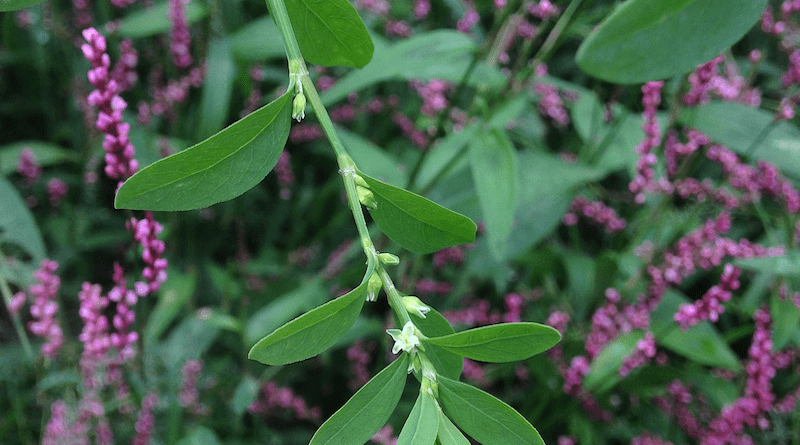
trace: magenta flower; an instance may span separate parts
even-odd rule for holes
[[[130,125],[122,121],[122,113],[127,108],[127,104],[118,94],[121,90],[116,80],[112,79],[109,72],[110,66],[110,58],[106,52],[106,40],[95,28],[89,28],[83,31],[83,37],[88,43],[81,46],[84,56],[92,63],[92,68],[88,73],[89,82],[96,88],[88,97],[88,103],[98,109],[98,115],[96,123],[96,128],[106,135],[102,145],[106,152],[105,159],[106,163],[105,172],[111,178],[123,181],[135,173],[138,168],[138,163],[134,158],[135,150],[128,137]]]
[[[173,62],[177,68],[188,68],[192,63],[191,51],[190,49],[191,37],[187,21],[185,9],[186,0],[169,0],[169,6],[168,17],[171,21],[170,40],[170,49]]]
[[[59,264],[53,260],[45,259],[34,273],[36,284],[29,287],[29,293],[34,299],[30,311],[33,320],[28,323],[29,330],[35,335],[46,340],[41,349],[43,355],[47,358],[52,360],[56,357],[63,343],[63,332],[57,319],[58,308],[57,296],[61,281],[55,273]]]

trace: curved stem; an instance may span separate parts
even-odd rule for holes
[[[11,302],[12,296],[11,291],[6,279],[6,269],[1,257],[0,260],[0,292],[2,295],[7,308],[11,316],[15,330],[19,338],[26,356],[30,361],[34,361],[35,356],[26,333],[19,316],[17,313],[11,311]]]

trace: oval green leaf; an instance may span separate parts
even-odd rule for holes
[[[495,397],[481,390],[466,384],[440,376],[439,381],[439,399],[446,414],[451,419],[465,432],[483,445],[545,445],[543,440],[536,429],[519,413],[511,407]]]
[[[433,445],[436,440],[439,427],[439,419],[436,402],[433,396],[425,392],[420,392],[418,397],[403,427],[396,443],[398,445]]]
[[[256,343],[249,352],[248,358],[270,365],[283,365],[300,361],[314,356],[322,352],[334,344],[352,327],[360,312],[366,298],[367,286],[367,280],[345,295],[330,301],[306,313],[282,326]]]
[[[140,38],[168,32],[171,26],[171,22],[168,15],[169,2],[161,2],[161,3],[148,7],[128,15],[120,20],[118,30],[122,36],[130,38]],[[195,1],[191,1],[184,6],[187,23],[192,24],[202,19],[207,15],[207,11],[201,2]]]
[[[377,374],[365,385],[343,406],[326,421],[313,436],[309,445],[363,445],[386,423],[397,404],[405,386],[408,364],[408,354],[402,354],[399,358]]]
[[[594,30],[581,45],[575,58],[581,69],[591,75],[610,82],[628,84],[667,78],[685,73],[718,55],[735,43],[757,22],[768,0],[628,0],[622,4]]]
[[[0,12],[20,10],[41,3],[46,0],[0,0]]]
[[[529,322],[506,323],[481,327],[444,336],[426,339],[424,343],[435,345],[454,353],[474,360],[497,363],[516,361],[525,359],[549,349],[560,341],[561,337],[558,331],[547,325]]]
[[[470,445],[469,441],[463,434],[439,408],[439,425],[438,438],[441,445]]]
[[[370,213],[374,221],[387,236],[402,247],[413,252],[424,254],[434,252],[450,246],[474,242],[477,227],[469,218],[439,205],[421,196],[370,177],[359,172],[375,196],[378,205]]]
[[[197,209],[235,198],[257,185],[275,166],[288,137],[291,117],[291,94],[286,93],[276,100],[243,118],[197,145],[156,162],[135,174],[122,185],[115,199],[115,208],[173,211]]]
[[[503,259],[506,248],[506,242],[512,230],[517,203],[518,172],[516,151],[504,131],[494,128],[487,132],[479,132],[477,136],[469,146],[469,157],[477,195],[484,219],[490,250],[496,259]]]
[[[453,353],[443,348],[428,344],[425,348],[426,355],[431,362],[438,373],[452,379],[458,379],[461,374],[463,366],[463,360],[462,356]],[[427,337],[438,337],[453,334],[454,330],[448,321],[436,310],[431,308],[424,318],[411,314],[414,323],[421,332]]]
[[[370,36],[363,22],[354,7],[346,0],[284,0],[291,24],[303,57],[310,63],[326,66],[346,66],[360,68],[366,65],[372,58],[374,47]]]

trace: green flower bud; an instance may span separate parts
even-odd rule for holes
[[[432,309],[423,303],[418,297],[414,296],[406,296],[402,298],[402,302],[405,308],[408,312],[418,316],[421,318],[426,318],[426,314]]]
[[[372,302],[376,301],[377,296],[381,289],[383,284],[378,274],[373,272],[373,273],[368,280],[367,287],[367,296],[366,300]]]
[[[378,258],[382,264],[387,265],[391,265],[393,266],[399,264],[400,260],[397,256],[390,253],[379,253]]]
[[[293,104],[293,112],[292,117],[299,122],[305,117],[305,113],[306,99],[305,95],[301,92],[294,97]]]
[[[369,186],[367,182],[361,176],[356,174],[354,177],[354,180],[357,186],[360,186],[364,188],[369,189]]]
[[[371,209],[377,208],[378,204],[373,192],[361,186],[356,186],[359,202],[363,205]]]

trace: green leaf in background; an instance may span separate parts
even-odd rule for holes
[[[433,396],[421,390],[416,401],[401,431],[396,444],[399,445],[433,445],[436,440],[439,427],[439,417],[437,413],[437,405]]]
[[[581,69],[591,75],[610,82],[630,84],[662,79],[685,73],[718,55],[738,41],[759,20],[768,0],[629,0],[623,3],[590,34],[578,49],[576,60]]]
[[[170,32],[171,22],[168,17],[169,2],[162,2],[155,5],[147,7],[126,16],[119,21],[118,31],[123,37],[134,38],[146,37],[158,34]],[[200,1],[194,0],[184,5],[187,22],[191,24],[203,19],[207,14],[207,10]]]
[[[36,223],[27,205],[14,187],[4,178],[0,176],[0,224],[0,247],[6,243],[14,244],[31,256],[32,261],[37,267],[46,254],[44,243]]]
[[[734,265],[747,269],[788,277],[800,277],[800,251],[793,249],[787,251],[783,256],[755,258],[739,259],[734,261]]]
[[[351,72],[322,94],[321,99],[326,106],[342,100],[350,94],[376,83],[392,79],[418,79],[423,80],[435,78],[460,82],[472,63],[474,53],[477,49],[477,44],[467,36],[455,30],[437,30],[416,35],[375,51],[375,55],[372,62],[361,70]],[[499,71],[479,62],[469,80],[471,85],[479,84],[497,87],[503,85],[505,78]]]
[[[529,322],[505,323],[476,328],[440,337],[430,338],[424,343],[435,345],[454,353],[474,360],[497,363],[516,361],[525,359],[549,349],[560,341],[561,337],[558,331],[547,325]]]
[[[155,343],[178,316],[185,311],[185,306],[195,292],[197,281],[197,273],[193,271],[185,274],[171,268],[168,273],[169,279],[162,286],[158,294],[158,301],[148,317],[143,334],[143,344],[146,349]]]
[[[345,66],[361,68],[371,61],[374,49],[372,40],[363,22],[354,7],[346,0],[284,0],[285,4],[294,33],[303,56],[310,63],[326,66]]]
[[[285,51],[279,29],[273,20],[269,17],[263,17],[249,23],[228,36],[231,50],[237,59],[248,61],[262,61],[270,59],[285,57]]]
[[[199,110],[200,116],[197,133],[198,139],[204,139],[213,135],[223,128],[228,118],[229,106],[233,88],[233,83],[236,71],[229,42],[226,38],[212,40],[209,46],[206,63],[207,70],[202,90]]]
[[[640,329],[621,336],[607,344],[595,358],[592,362],[589,373],[584,380],[584,387],[588,390],[602,392],[611,388],[622,379],[618,372],[624,359],[631,354],[638,342],[643,339],[644,334]]]
[[[415,189],[422,189],[426,187],[434,181],[440,179],[440,176],[460,170],[459,160],[466,164],[466,157],[459,158],[463,147],[473,139],[480,126],[476,124],[472,124],[464,127],[460,132],[448,134],[427,151],[415,180]]]
[[[0,175],[7,175],[15,172],[18,164],[21,152],[26,149],[30,149],[39,165],[44,167],[75,160],[74,153],[50,142],[49,141],[22,141],[13,143],[0,147]]]
[[[274,167],[287,140],[290,126],[291,110],[290,94],[286,93],[269,104],[243,118],[215,135],[196,145],[157,162],[143,169],[127,180],[119,190],[115,202],[117,208],[172,211],[197,209],[235,198],[258,184]]]
[[[674,321],[674,316],[681,305],[690,303],[689,299],[675,291],[667,291],[651,317],[651,329],[658,344],[697,363],[737,371],[742,368],[736,355],[717,330],[710,322],[704,321],[684,331],[679,328]]]
[[[770,300],[770,305],[772,320],[772,337],[773,345],[772,350],[777,351],[781,350],[798,334],[800,325],[800,314],[797,307],[790,297],[783,298],[779,298],[776,291],[772,296]]]
[[[0,12],[20,10],[43,2],[46,0],[0,0]]]
[[[275,299],[260,309],[249,319],[245,328],[245,341],[248,346],[252,346],[258,341],[295,317],[325,302],[328,298],[328,291],[319,277],[315,277],[302,283],[298,287]]]
[[[375,195],[377,207],[369,210],[372,218],[380,228],[390,239],[406,249],[421,254],[431,253],[450,246],[474,242],[477,227],[469,218],[445,208],[421,196],[370,177],[359,172]]]
[[[518,168],[517,164],[516,151],[504,131],[495,128],[487,132],[479,132],[477,136],[469,146],[469,156],[477,195],[481,207],[490,249],[496,259],[502,259],[504,255],[506,242],[512,230],[517,203]]]
[[[339,340],[353,325],[360,312],[366,298],[368,281],[364,281],[361,285],[348,293],[310,311],[282,326],[272,333],[262,339],[251,348],[248,358],[270,365],[282,365],[297,362],[314,356],[327,349]]]
[[[483,445],[544,445],[544,441],[536,430],[526,419],[510,406],[493,396],[470,385],[439,376],[439,399],[446,414],[451,419],[465,432]]]
[[[352,398],[326,421],[321,426],[314,435],[309,445],[363,445],[386,423],[399,401],[405,386],[408,364],[408,354],[404,353],[375,376],[354,394]]]
[[[441,409],[438,409],[439,422],[438,439],[441,445],[470,445],[469,441],[444,413]]]
[[[426,355],[434,366],[438,373],[452,379],[458,379],[461,374],[463,366],[463,357],[453,353],[443,348],[434,345],[428,344],[425,350]],[[453,334],[454,330],[448,321],[435,309],[431,308],[424,318],[411,314],[414,323],[421,332],[427,337],[438,337]]]
[[[755,160],[762,159],[773,163],[784,172],[800,178],[800,165],[797,161],[800,150],[800,131],[797,126],[787,121],[776,122],[773,113],[742,104],[730,102],[713,102],[694,108],[686,108],[678,117],[678,121],[702,132],[717,142],[723,144],[738,154]]]
[[[244,415],[258,395],[260,388],[259,381],[252,377],[253,376],[246,375],[237,386],[234,391],[230,406],[233,412],[238,416]]]
[[[337,133],[346,149],[348,153],[359,167],[363,171],[369,175],[397,187],[404,187],[407,182],[402,163],[397,159],[392,156],[363,137],[337,126]]]
[[[197,426],[194,430],[178,441],[177,445],[222,445],[218,437],[214,431],[204,426]]]

